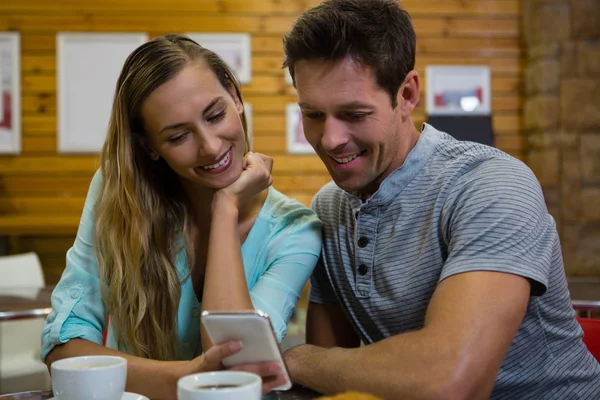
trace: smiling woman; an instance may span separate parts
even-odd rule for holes
[[[53,294],[53,309],[44,328],[42,357],[49,366],[54,360],[85,354],[117,354],[128,358],[127,390],[155,398],[174,398],[177,379],[190,373],[220,368],[222,358],[239,349],[237,345],[213,345],[200,334],[200,310],[244,310],[256,308],[269,314],[280,342],[285,337],[287,324],[302,290],[316,263],[321,249],[321,223],[312,211],[271,187],[272,158],[248,152],[244,106],[238,82],[231,70],[217,55],[184,36],[168,35],[143,44],[129,56],[118,79],[110,123],[101,158],[101,166],[91,183],[75,244],[68,252],[66,269]],[[264,364],[256,367],[263,374],[264,392],[283,384],[279,365]],[[107,350],[101,346],[102,333],[106,327],[105,315],[109,315]]]

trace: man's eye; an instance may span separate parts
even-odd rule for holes
[[[350,113],[346,114],[346,119],[350,121],[360,121],[365,119],[369,114],[367,113]]]
[[[323,113],[311,112],[306,112],[308,113],[303,113],[303,115],[305,118],[314,120],[322,118]]]

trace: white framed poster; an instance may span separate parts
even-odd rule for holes
[[[59,153],[96,153],[101,151],[106,135],[117,81],[125,60],[135,49],[148,40],[146,33],[58,33],[57,38],[57,76],[58,96],[57,146]]]
[[[211,50],[221,57],[233,70],[242,84],[247,84],[251,82],[251,38],[249,34],[237,33],[195,33],[186,33],[187,36],[201,45],[201,46]]]
[[[435,65],[426,67],[426,111],[428,115],[489,115],[491,111],[491,99],[490,68],[486,66]]]
[[[246,119],[247,129],[247,138],[249,146],[249,150],[253,152],[253,122],[252,105],[248,103],[244,103],[244,111]]]
[[[4,32],[0,34],[0,154],[19,154],[21,150],[21,95],[20,52],[20,33]]]
[[[289,103],[286,108],[286,138],[287,152],[293,154],[315,154],[314,150],[306,139],[304,134],[300,109],[297,103]]]

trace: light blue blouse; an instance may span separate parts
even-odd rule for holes
[[[245,273],[250,295],[254,308],[268,313],[279,341],[287,334],[287,324],[303,288],[311,274],[321,251],[321,222],[313,211],[271,187],[264,205],[241,248]],[[42,361],[55,346],[77,337],[101,344],[105,323],[105,308],[100,296],[98,267],[94,251],[94,205],[102,183],[101,174],[98,170],[92,180],[88,193],[75,242],[67,253],[65,270],[52,295],[52,310],[47,319],[42,334]],[[180,359],[192,359],[202,353],[200,334],[200,315],[201,305],[194,292],[191,279],[182,281],[177,327]],[[184,250],[177,257],[177,267],[181,276],[186,276],[188,269]],[[116,340],[109,323],[107,347],[116,348]]]

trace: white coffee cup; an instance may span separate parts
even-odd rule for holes
[[[262,393],[262,380],[259,375],[247,372],[237,371],[217,371],[188,375],[178,380],[177,397],[178,400],[260,400]]]
[[[53,394],[57,400],[121,400],[125,391],[127,372],[127,360],[121,357],[113,356],[84,356],[63,359],[53,362],[51,366],[51,373]]]

